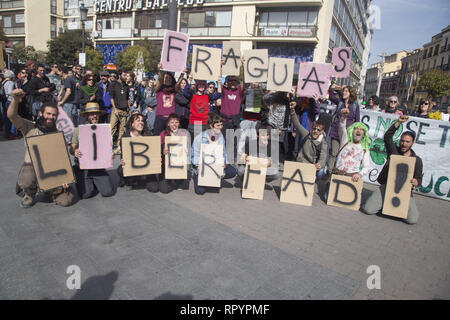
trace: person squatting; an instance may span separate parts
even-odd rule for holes
[[[329,87],[330,99],[337,107],[331,120],[321,116],[319,104],[325,101],[317,95],[310,98],[296,96],[295,89],[288,93],[263,90],[261,83],[246,84],[237,76],[227,76],[223,84],[220,76],[216,82],[197,81],[185,70],[177,81],[172,73],[159,71],[157,78],[147,79],[143,88],[135,85],[125,71],[119,71],[117,79],[107,80],[106,74],[100,87],[108,90],[111,108],[108,112],[93,99],[89,99],[79,114],[81,123],[96,124],[109,121],[113,138],[113,151],[111,157],[121,156],[117,171],[120,181],[119,186],[131,190],[142,185],[150,192],[170,193],[174,190],[189,190],[189,180],[193,181],[195,195],[203,195],[220,187],[206,187],[199,182],[203,154],[200,150],[209,144],[218,148],[222,162],[217,173],[221,181],[235,178],[235,187],[242,187],[245,169],[251,157],[267,159],[267,182],[280,180],[281,164],[285,161],[293,161],[315,165],[317,184],[320,180],[327,186],[321,196],[326,202],[331,175],[349,176],[356,183],[370,170],[369,149],[370,143],[367,126],[360,121],[355,89],[349,86],[339,87],[334,84]],[[99,193],[104,197],[114,196],[116,188],[106,169],[80,169],[79,161],[83,156],[79,146],[79,128],[75,125],[68,151],[74,156],[76,183],[72,185],[65,185],[45,193],[59,206],[71,206],[78,195],[83,199],[91,198]],[[409,182],[411,189],[420,186],[422,177],[422,160],[412,149],[415,138],[414,132],[406,131],[401,136],[399,145],[394,144],[393,137],[399,126],[408,120],[408,116],[402,114],[386,132],[384,137],[388,158],[378,178],[380,185],[361,206],[361,211],[367,214],[376,214],[382,210],[391,154],[416,158],[413,179]],[[127,160],[123,157],[123,138],[159,136],[161,145],[161,173],[138,176],[124,176],[124,169]],[[18,107],[25,95],[23,89],[15,89],[12,93],[12,100],[7,112],[8,119],[26,138],[57,132],[58,103],[53,95],[44,95],[34,123],[19,115]],[[187,179],[167,179],[163,160],[171,154],[165,143],[165,137],[181,137],[187,140],[186,158],[189,167]],[[34,205],[39,188],[25,141],[25,157],[19,172],[16,188],[17,195],[21,197],[21,207],[28,208]],[[413,225],[418,221],[419,211],[411,195],[408,216],[404,221]]]

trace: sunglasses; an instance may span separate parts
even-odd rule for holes
[[[397,103],[397,101],[389,101],[389,103]]]
[[[425,105],[429,105],[429,103],[422,103]]]
[[[323,130],[323,129],[318,127],[314,127],[313,126],[312,131],[319,131],[319,132]]]
[[[211,87],[211,89],[216,87],[212,86],[209,86],[210,89]]]

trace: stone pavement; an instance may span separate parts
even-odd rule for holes
[[[450,202],[416,195],[418,208],[422,214],[417,225],[411,226],[392,218],[365,214],[327,206],[315,195],[312,208],[278,202],[279,182],[274,182],[274,190],[265,190],[264,201],[240,199],[240,190],[226,183],[219,194],[194,195],[192,183],[189,191],[175,191],[167,195],[152,194],[145,190],[119,190],[113,198],[97,197],[77,202],[73,207],[62,208],[50,203],[41,202],[26,210],[19,207],[19,199],[14,192],[18,170],[23,160],[23,140],[13,141],[0,141],[0,176],[3,182],[0,186],[0,299],[450,299]],[[71,264],[81,267],[81,290],[69,290],[66,285],[69,275],[66,271]],[[366,269],[372,265],[380,266],[381,273],[381,289],[368,290],[366,283],[368,276]],[[375,186],[365,185],[364,199]]]

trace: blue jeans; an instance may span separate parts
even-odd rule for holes
[[[68,103],[64,103],[63,105],[63,109],[71,120],[74,126],[74,127],[78,127],[79,122],[78,105],[76,104]]]
[[[154,127],[156,116],[156,106],[151,112],[147,112],[146,108],[145,110],[144,108],[143,115],[146,116],[146,125],[148,130],[151,131],[155,128]]]
[[[42,102],[34,102],[32,105],[32,114],[36,120],[38,118],[38,114],[42,105]]]
[[[201,195],[205,194],[209,187],[204,187],[198,186],[198,172],[196,168],[194,168],[192,177],[194,182],[194,189],[196,194]],[[228,164],[225,166],[224,173],[224,177],[221,179],[229,179],[235,177],[237,173],[237,170],[232,166]]]
[[[325,174],[326,168],[321,168],[320,170],[316,172],[316,182],[317,184],[319,180],[320,181]]]

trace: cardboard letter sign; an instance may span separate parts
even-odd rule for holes
[[[187,179],[187,136],[165,136],[165,146],[169,152],[165,157],[165,179]]]
[[[161,156],[161,140],[159,136],[145,136],[143,137],[130,137],[122,138],[122,154],[125,165],[123,169],[124,177],[154,174],[160,174],[162,161]]]
[[[362,189],[363,187],[363,180],[359,178],[358,182],[353,182],[351,177],[347,176],[339,175],[332,175],[329,189],[327,205],[335,206],[345,208],[351,210],[358,211],[360,207]]]
[[[224,64],[222,67],[222,75],[239,75],[240,73],[241,59],[240,42],[232,41],[223,41],[222,59],[224,60]]]
[[[316,175],[316,169],[314,165],[309,163],[304,163],[288,161],[285,161],[281,187],[280,201],[283,202],[307,206],[311,206],[312,205]]]
[[[255,199],[259,200],[263,200],[265,185],[268,162],[267,159],[248,156],[248,162],[245,168],[244,178],[242,192],[242,198]]]
[[[279,58],[272,58],[272,56],[269,60],[269,67],[267,85],[267,90],[271,91],[275,91],[290,92],[292,88],[294,69],[295,59]]]
[[[30,137],[25,139],[40,190],[45,191],[60,187],[64,184],[70,184],[75,182],[75,178],[72,169],[72,167],[62,131],[54,133]]]
[[[88,124],[88,125],[79,125],[79,148],[83,155],[79,160],[80,169],[95,169],[110,168],[113,166],[112,153],[112,139],[109,124]]]
[[[344,78],[349,77],[350,75],[350,66],[352,58],[352,48],[350,47],[334,47],[333,50],[332,58],[332,62],[334,66],[332,75],[337,77]]]
[[[310,97],[317,93],[320,97],[328,98],[328,90],[332,74],[332,65],[328,63],[322,63],[302,62],[301,64],[300,62],[299,77],[297,96]]]
[[[391,155],[390,159],[388,176],[385,193],[382,213],[386,215],[407,219],[409,207],[411,193],[411,184],[410,182],[413,177],[416,158],[397,155]]]
[[[66,142],[70,145],[71,141],[74,129],[74,126],[71,120],[63,109],[62,107],[58,107],[58,117],[56,121],[56,124],[57,130],[63,132]]]
[[[161,59],[162,69],[164,70],[176,72],[182,72],[186,65],[187,56],[189,40],[189,36],[188,34],[167,30],[164,37],[161,55]]]
[[[255,50],[248,50],[244,51],[244,57],[245,61],[244,66],[244,75],[246,83],[259,82],[267,82],[267,74],[269,61],[268,54],[268,49],[257,49]]]
[[[223,146],[216,143],[211,144],[202,144],[200,152],[200,160],[198,168],[198,186],[215,187],[221,187],[221,178],[223,174],[224,166],[223,150]]]
[[[192,62],[192,66],[193,78],[197,80],[206,80],[217,81],[220,75],[221,61],[221,49],[194,45],[193,47]]]

